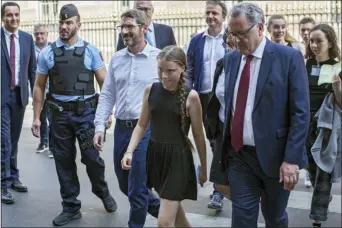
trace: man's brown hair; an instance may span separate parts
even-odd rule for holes
[[[301,19],[299,23],[300,24],[313,23],[311,24],[315,25],[315,20],[311,17],[305,17]]]
[[[223,1],[213,0],[209,0],[211,1],[207,1],[206,4],[207,5],[219,5],[222,9],[222,15],[225,19],[227,15],[227,8],[225,4],[226,3],[221,2]]]

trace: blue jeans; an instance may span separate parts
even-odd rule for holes
[[[114,166],[116,175],[118,179],[120,189],[126,196],[127,194],[131,206],[130,211],[129,219],[128,223],[129,227],[144,227],[147,212],[157,219],[160,205],[160,200],[147,188],[146,181],[147,180],[146,173],[146,153],[148,144],[150,137],[150,129],[148,128],[145,135],[138,145],[134,153],[130,170],[123,170],[121,167],[121,161],[130,141],[134,128],[125,126],[118,123],[116,123],[114,133]]]
[[[214,182],[213,187],[214,189],[213,194],[213,195],[217,195],[220,196],[221,199],[225,198],[224,197],[224,196],[221,192],[216,189],[216,186]]]

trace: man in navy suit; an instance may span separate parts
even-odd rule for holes
[[[223,24],[227,14],[227,9],[224,2],[211,0],[206,2],[205,11],[206,18],[205,18],[208,28],[203,32],[196,35],[191,39],[187,53],[187,64],[186,83],[189,88],[192,88],[198,92],[200,98],[202,109],[203,122],[206,117],[206,112],[212,93],[215,71],[218,60],[222,59],[226,51],[225,42],[223,38],[225,31]],[[208,204],[208,208],[219,210],[223,209],[223,201],[224,195],[216,189],[216,185],[212,184],[214,189],[210,202]],[[214,143],[212,140],[210,144],[213,152],[214,149]]]
[[[144,11],[147,16],[149,25],[148,30],[145,35],[145,39],[149,44],[150,45],[155,47],[159,49],[162,49],[167,46],[172,45],[176,45],[176,42],[172,27],[171,27],[167,25],[155,23],[152,22],[152,18],[154,10],[151,0],[145,1],[136,0],[134,3],[134,9]],[[117,51],[118,51],[126,47],[123,42],[122,35],[119,35],[119,37],[117,45]],[[133,35],[128,33],[126,36],[131,36]]]
[[[8,190],[10,187],[16,191],[21,192],[27,192],[27,187],[20,182],[19,177],[19,172],[17,165],[18,143],[21,131],[26,105],[28,104],[29,96],[28,81],[32,91],[35,80],[36,62],[33,39],[31,35],[22,31],[18,30],[20,19],[20,8],[18,4],[13,2],[5,2],[1,8],[1,14],[3,25],[1,29],[1,195],[2,203],[13,204],[14,200],[12,195]]]
[[[307,75],[302,54],[295,49],[272,43],[263,35],[265,18],[263,10],[253,3],[240,3],[233,6],[228,16],[228,29],[238,49],[229,53],[224,56],[226,114],[225,115],[224,138],[222,154],[223,168],[228,167],[228,178],[231,192],[232,208],[232,227],[239,228],[257,227],[260,199],[261,197],[261,208],[267,227],[288,227],[288,221],[286,209],[290,192],[295,186],[298,180],[299,170],[306,165],[305,141],[309,125],[309,96]]]

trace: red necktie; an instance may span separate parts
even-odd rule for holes
[[[11,34],[10,39],[10,59],[11,75],[11,89],[14,89],[15,87],[15,57],[16,59],[15,54],[15,43],[14,38],[15,34]]]
[[[232,124],[231,141],[233,147],[236,152],[239,152],[243,146],[243,131],[245,112],[248,94],[249,85],[250,81],[250,64],[253,57],[252,55],[248,55],[247,58],[245,65],[241,74],[241,76],[237,95],[234,115],[232,120]]]

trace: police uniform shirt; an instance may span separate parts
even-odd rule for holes
[[[105,66],[105,65],[99,50],[95,46],[88,44],[85,50],[84,65],[88,70],[95,71]],[[43,49],[38,58],[37,67],[37,72],[43,75],[48,75],[48,71],[54,66],[54,53],[50,45]],[[75,45],[70,46],[64,43],[58,38],[56,41],[56,47],[62,47],[66,50],[72,50],[76,47],[80,47],[84,46],[84,42],[79,36]],[[55,99],[66,102],[78,100],[79,96],[75,96],[63,95],[51,94]],[[94,95],[85,95],[83,99],[86,99]]]
[[[35,51],[36,59],[38,62],[38,57],[41,52],[42,52],[44,48],[48,46],[50,44],[46,43],[43,48],[43,49],[39,49],[41,48],[35,44],[34,45]]]
[[[95,132],[99,131],[104,132],[108,117],[111,113],[115,104],[115,110],[114,115],[116,119],[127,120],[131,120],[138,119],[140,115],[145,88],[154,82],[159,82],[157,57],[160,51],[161,50],[147,44],[146,44],[145,48],[139,53],[135,55],[129,52],[127,47],[115,53],[110,62],[109,65],[106,78],[102,89],[97,108],[95,120]]]

